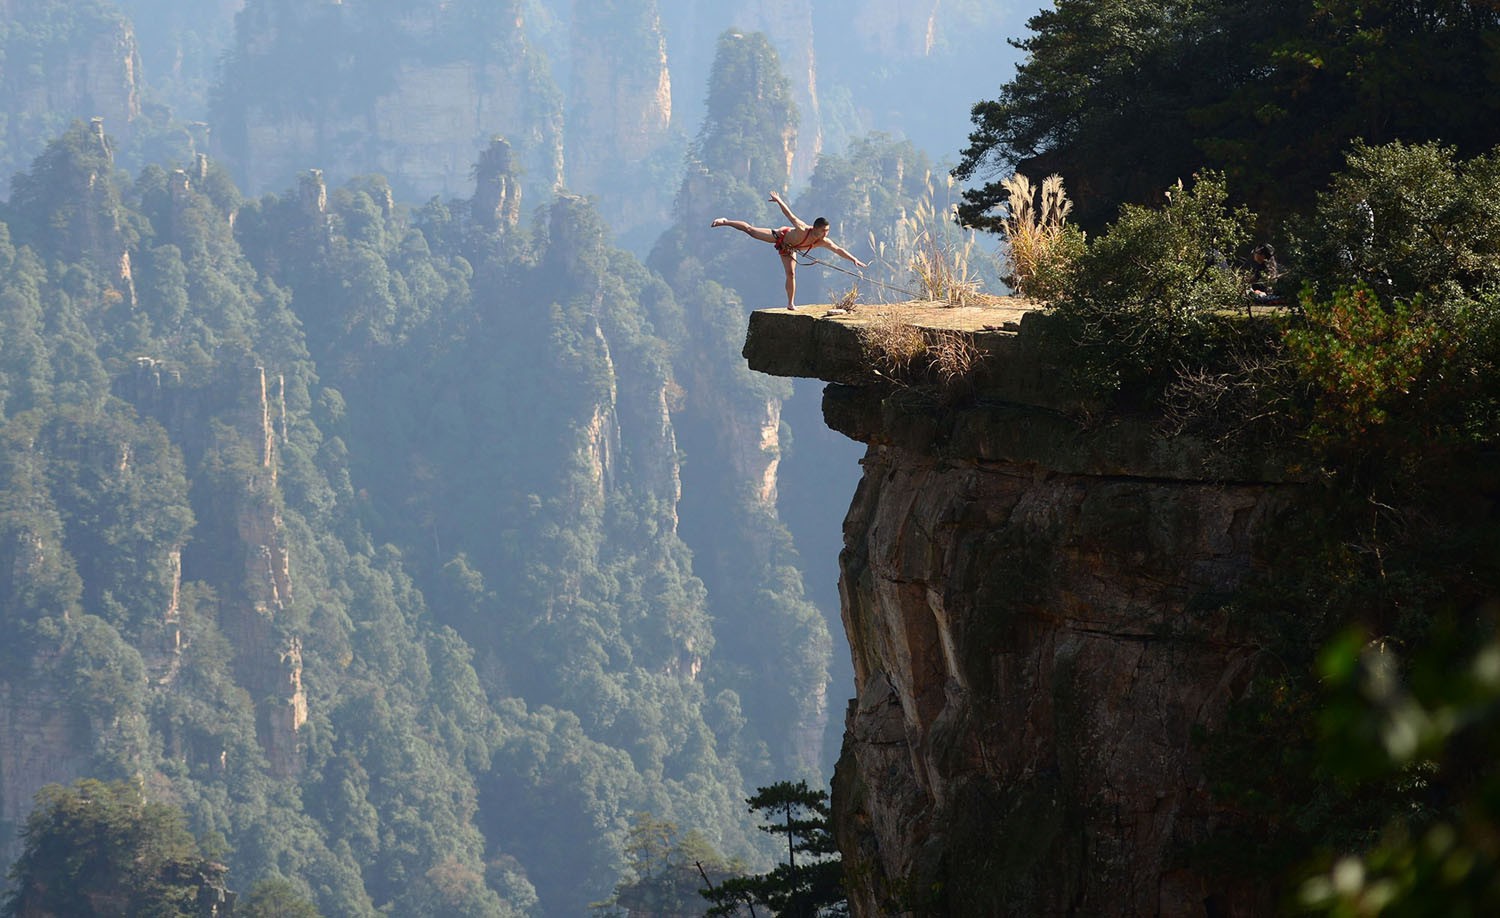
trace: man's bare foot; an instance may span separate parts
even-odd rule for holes
[[[791,304],[789,304],[786,308],[789,310],[795,310],[795,306]]]
[[[725,225],[729,222],[727,218],[715,218],[711,223],[711,229]]]

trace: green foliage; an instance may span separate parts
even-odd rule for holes
[[[663,914],[691,914],[702,908],[700,893],[706,881],[711,884],[726,881],[743,867],[725,860],[698,830],[681,831],[676,823],[656,818],[646,811],[632,815],[624,848],[631,879],[617,884],[613,896],[605,902],[594,905],[594,910],[608,915]]]
[[[1454,148],[1431,143],[1405,144],[1399,142],[1374,147],[1358,143],[1348,150],[1343,168],[1317,196],[1315,209],[1297,226],[1293,257],[1316,296],[1328,296],[1333,285],[1355,281],[1368,285],[1386,304],[1395,299],[1428,298],[1428,309],[1443,309],[1455,298],[1477,296],[1500,282],[1500,150],[1461,160]]]
[[[1325,448],[1361,455],[1379,455],[1404,474],[1415,463],[1443,463],[1454,453],[1493,440],[1500,393],[1493,381],[1500,352],[1500,237],[1494,228],[1500,213],[1500,153],[1458,162],[1453,150],[1437,146],[1393,144],[1376,148],[1358,145],[1348,154],[1348,166],[1318,198],[1316,211],[1298,233],[1298,254],[1305,266],[1304,321],[1287,332],[1287,343],[1312,394],[1312,432]]]
[[[1232,600],[1239,619],[1265,642],[1277,665],[1264,670],[1228,725],[1207,747],[1217,796],[1240,817],[1219,841],[1234,848],[1223,869],[1286,877],[1310,861],[1321,865],[1322,876],[1306,887],[1308,903],[1329,914],[1483,912],[1492,874],[1486,864],[1485,791],[1474,756],[1490,744],[1483,685],[1452,665],[1493,628],[1486,609],[1500,592],[1495,556],[1496,522],[1486,508],[1495,486],[1485,467],[1495,441],[1495,281],[1490,230],[1474,223],[1498,195],[1491,155],[1464,164],[1439,147],[1395,145],[1356,149],[1301,230],[1304,313],[1285,319],[1287,379],[1306,448],[1325,476],[1265,538],[1267,576],[1255,578]],[[1245,763],[1269,734],[1279,736],[1273,768]],[[1363,864],[1349,854],[1369,851]],[[1326,647],[1319,664],[1312,649]]]
[[[0,351],[0,414],[14,414],[38,407],[50,399],[52,392],[52,372],[46,326],[46,315],[42,307],[42,293],[46,280],[45,268],[32,250],[23,247],[18,251],[11,246],[8,228],[0,224],[3,243],[0,247],[0,339],[5,345]]]
[[[1335,169],[1351,140],[1375,143],[1440,139],[1474,156],[1497,143],[1495,72],[1485,66],[1500,30],[1500,15],[1490,4],[1464,1],[1431,3],[1209,0],[1063,0],[1028,20],[1029,35],[1016,44],[1028,57],[995,99],[974,105],[972,134],[956,174],[984,179],[1016,169],[1033,174],[1061,173],[1079,201],[1077,219],[1091,231],[1102,226],[1119,202],[1147,203],[1161,186],[1205,168],[1226,172],[1243,199],[1272,221],[1299,210]],[[989,181],[967,193],[966,222],[996,228],[990,209],[1005,199],[1000,182]]]
[[[1351,784],[1393,782],[1410,787],[1419,803],[1392,817],[1375,839],[1351,849],[1326,851],[1314,863],[1318,869],[1298,889],[1298,903],[1305,911],[1333,916],[1382,915],[1484,915],[1500,908],[1500,860],[1494,843],[1500,830],[1500,785],[1489,766],[1500,742],[1500,646],[1492,637],[1476,646],[1467,621],[1462,628],[1447,628],[1406,660],[1387,642],[1369,640],[1367,634],[1352,629],[1330,644],[1319,663],[1330,697],[1323,715],[1322,745],[1334,775]]]
[[[317,909],[291,881],[278,877],[269,877],[256,883],[243,898],[236,902],[234,914],[243,918],[320,918],[321,913]]]
[[[42,447],[48,451],[52,494],[62,510],[67,545],[85,582],[84,606],[119,627],[133,630],[170,605],[176,572],[174,554],[186,541],[194,522],[181,456],[155,422],[139,423],[124,404],[111,400],[105,411],[93,416],[69,411],[60,414],[43,432]]]
[[[83,916],[105,915],[192,916],[201,914],[204,898],[223,888],[225,868],[203,859],[179,812],[168,806],[147,801],[140,787],[123,782],[109,784],[86,779],[69,788],[51,784],[41,790],[23,832],[24,850],[10,871],[11,889],[3,913],[14,916],[40,914]]]
[[[486,887],[483,872],[450,859],[436,865],[409,885],[393,902],[392,911],[397,914],[454,916],[454,918],[519,918],[526,913],[508,906],[495,891]]]
[[[752,812],[759,812],[763,820],[761,831],[784,838],[787,858],[766,874],[727,879],[716,887],[702,891],[703,897],[714,903],[707,915],[738,915],[741,905],[765,904],[777,915],[799,918],[843,914],[842,866],[829,826],[828,792],[811,789],[805,781],[782,782],[757,789],[757,793],[746,801]]]
[[[1089,386],[1104,391],[1159,392],[1183,365],[1199,362],[1216,348],[1222,348],[1228,316],[1242,307],[1243,279],[1234,271],[1222,266],[1227,254],[1240,250],[1248,236],[1249,213],[1230,207],[1223,177],[1205,173],[1190,186],[1176,185],[1160,209],[1125,205],[1116,221],[1075,258],[1066,288],[1054,303],[1060,347],[1076,349],[1068,362]]]
[[[744,320],[736,297],[705,284],[718,311],[685,310],[664,279],[607,243],[607,229],[586,201],[566,197],[539,211],[535,224],[493,232],[472,221],[462,200],[408,212],[377,178],[328,189],[326,212],[310,215],[298,191],[245,202],[214,162],[154,166],[121,183],[87,136],[70,131],[21,180],[0,236],[0,607],[16,639],[5,646],[9,688],[58,693],[79,736],[66,761],[100,776],[138,775],[179,804],[191,828],[270,908],[329,914],[578,912],[619,883],[632,813],[648,809],[682,827],[682,851],[754,855],[760,846],[742,807],[747,773],[804,755],[787,737],[818,718],[831,645],[822,615],[805,600],[789,538],[746,493],[735,493],[727,514],[705,490],[703,524],[761,552],[752,565],[732,565],[711,591],[679,530],[680,456],[672,435],[700,347],[720,356],[697,392],[755,413],[786,386],[751,375],[738,358]],[[718,439],[704,423],[681,444]],[[117,275],[120,251],[130,253],[131,283]],[[308,720],[293,732],[286,726],[305,701]]]
[[[1233,72],[1221,97],[1186,116],[1199,129],[1197,144],[1209,164],[1223,167],[1260,212],[1276,216],[1303,211],[1308,193],[1322,188],[1354,140],[1383,145],[1396,141],[1415,143],[1433,140],[1456,145],[1467,156],[1483,153],[1500,141],[1496,128],[1495,71],[1480,62],[1491,59],[1500,30],[1500,14],[1491,3],[1459,0],[1419,3],[1297,0],[1269,5],[1246,3],[1225,4],[1223,38],[1216,46]]]
[[[0,432],[0,531],[5,536],[0,549],[0,601],[6,626],[12,629],[54,614],[66,617],[81,612],[82,580],[63,546],[63,522],[47,488],[45,460],[38,447],[37,438],[42,420],[38,414],[24,414],[7,422]],[[23,652],[16,659],[26,659]]]
[[[1028,56],[995,100],[976,103],[972,115],[975,128],[955,174],[962,179],[985,178],[1018,170],[1031,174],[1062,174],[1079,206],[1075,218],[1091,231],[1102,225],[1121,202],[1148,203],[1162,187],[1207,165],[1193,149],[1193,132],[1180,115],[1220,95],[1227,74],[1213,67],[1225,61],[1211,57],[1201,45],[1214,30],[1219,4],[1172,0],[1062,0],[1028,20],[1029,36],[1013,43]],[[999,217],[989,212],[1008,196],[1000,180],[966,191],[961,216],[968,225],[1000,231]]]
[[[18,173],[12,180],[12,192],[6,213],[14,231],[29,242],[44,245],[64,263],[87,262],[90,270],[102,276],[118,267],[119,256],[127,239],[119,226],[120,197],[114,181],[114,162],[106,139],[78,120],[65,133],[47,145],[28,172]]]
[[[704,122],[689,155],[712,171],[758,191],[784,189],[788,180],[788,152],[795,144],[798,116],[789,81],[781,70],[779,58],[765,33],[729,29],[719,36],[710,78]]]
[[[1418,660],[1452,660],[1458,645],[1488,631],[1481,610],[1499,594],[1489,458],[1497,439],[1495,202],[1500,200],[1494,153],[1467,160],[1436,144],[1357,146],[1297,230],[1292,259],[1304,286],[1300,307],[1268,320],[1241,319],[1244,278],[1221,264],[1246,242],[1249,215],[1229,208],[1227,188],[1217,175],[1173,192],[1162,209],[1126,206],[1108,232],[1090,241],[1052,315],[1057,357],[1118,407],[1172,411],[1197,400],[1196,419],[1183,429],[1216,432],[1224,441],[1293,446],[1323,474],[1262,539],[1264,568],[1225,601],[1268,660],[1226,725],[1205,744],[1206,767],[1225,817],[1213,840],[1190,855],[1206,872],[1241,878],[1291,877],[1315,856],[1325,872],[1306,889],[1320,907],[1334,914],[1374,913],[1384,900],[1421,912],[1408,890],[1455,894],[1479,913],[1492,885],[1479,765],[1489,742],[1483,730],[1456,729],[1452,753],[1433,744],[1456,724],[1489,716],[1467,681],[1445,696],[1430,661],[1406,670],[1414,689],[1400,690],[1391,657],[1368,671],[1382,686],[1375,716],[1345,694],[1330,701],[1324,686],[1347,683],[1358,655],[1343,634],[1356,627],[1374,646]],[[1336,740],[1320,740],[1321,729],[1342,724]],[[1320,672],[1314,649],[1331,647]],[[1386,757],[1371,756],[1372,742],[1386,745]]]
[[[1377,428],[1388,427],[1393,421],[1414,422],[1422,429],[1434,418],[1414,409],[1422,402],[1422,389],[1429,387],[1458,350],[1460,340],[1453,330],[1437,324],[1431,316],[1421,316],[1421,298],[1412,303],[1396,300],[1387,310],[1369,287],[1361,286],[1336,292],[1328,302],[1304,301],[1308,323],[1287,333],[1287,345],[1316,394],[1312,434],[1341,445],[1375,437]]]

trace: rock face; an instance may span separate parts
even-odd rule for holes
[[[519,4],[509,3],[481,14],[424,1],[390,22],[361,8],[325,0],[295,7],[255,0],[246,5],[225,78],[224,98],[214,114],[216,151],[236,166],[247,189],[279,188],[312,164],[324,170],[335,185],[355,175],[380,173],[405,197],[454,196],[469,189],[477,151],[494,135],[509,139],[534,188],[551,190],[562,176],[561,99],[529,44]]]
[[[46,14],[44,6],[17,2],[0,4],[0,13],[12,33],[9,66],[0,67],[0,140],[4,145],[0,158],[6,176],[29,165],[44,143],[74,120],[102,119],[118,141],[128,141],[142,112],[140,55],[133,27],[117,11],[79,13],[67,32],[54,34],[55,24],[42,21]]]
[[[670,213],[669,185],[652,179],[651,169],[680,159],[680,149],[672,144],[672,83],[665,41],[656,4],[622,5],[595,1],[575,3],[570,39],[571,76],[566,114],[567,156],[567,183],[574,192],[598,196],[603,217],[623,235],[665,223]]]
[[[257,735],[273,774],[284,779],[298,775],[302,764],[301,729],[308,717],[307,697],[301,682],[302,650],[299,639],[286,628],[283,619],[294,589],[291,558],[276,495],[278,445],[284,425],[283,381],[258,366],[244,366],[204,386],[188,387],[178,375],[163,373],[156,360],[139,358],[135,373],[120,382],[119,394],[160,423],[180,441],[190,461],[218,446],[210,436],[192,434],[211,428],[208,418],[219,418],[233,428],[253,458],[245,476],[211,508],[202,509],[203,546],[195,546],[197,577],[215,583],[221,591],[220,625],[235,651],[232,663],[237,682],[256,700]],[[175,635],[175,610],[168,610],[167,623]],[[175,569],[181,578],[181,561]]]
[[[295,587],[293,561],[279,507],[276,480],[284,413],[281,380],[252,365],[233,366],[212,378],[191,380],[144,355],[116,381],[116,394],[162,425],[196,471],[207,476],[205,453],[244,455],[244,477],[228,476],[236,485],[220,487],[197,508],[200,530],[191,546],[158,546],[166,582],[161,605],[137,628],[120,627],[136,644],[128,648],[119,632],[95,616],[94,638],[116,648],[122,660],[139,660],[136,668],[127,667],[110,700],[122,699],[119,707],[84,704],[58,666],[74,645],[53,646],[25,660],[10,659],[0,678],[0,858],[10,864],[22,849],[15,832],[24,825],[37,791],[49,783],[65,784],[144,759],[148,732],[145,718],[124,698],[134,692],[164,697],[178,689],[183,651],[190,641],[183,626],[182,587],[184,579],[211,584],[217,597],[216,616],[233,654],[229,662],[237,688],[254,700],[257,736],[273,776],[293,779],[302,769],[308,702],[302,683],[301,645],[284,620]],[[226,768],[226,749],[164,720],[160,736],[166,751],[186,767]],[[48,550],[58,552],[59,537],[25,531],[7,573],[14,583],[46,576]],[[101,468],[125,478],[135,459],[128,441],[107,444]]]
[[[825,416],[834,428],[868,444],[863,476],[845,523],[839,592],[857,682],[832,795],[855,915],[1258,914],[1271,910],[1262,893],[1194,872],[1184,853],[1213,834],[1218,814],[1192,737],[1220,723],[1260,662],[1255,642],[1216,601],[1257,568],[1256,537],[1299,488],[1294,476],[1262,458],[1217,455],[1194,444],[1163,439],[1144,426],[1106,417],[1086,429],[1054,410],[1066,394],[1049,389],[1026,333],[1003,332],[1004,312],[966,319],[986,356],[972,378],[978,390],[959,400],[919,387],[879,386],[861,363],[863,309],[834,320],[770,310],[754,314],[745,352],[752,368],[835,380],[825,394]]]

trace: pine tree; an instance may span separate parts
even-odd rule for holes
[[[829,825],[830,814],[827,791],[810,789],[806,781],[782,782],[760,788],[747,802],[751,811],[762,814],[762,831],[785,838],[786,860],[765,874],[733,878],[701,893],[714,905],[706,915],[736,915],[743,904],[753,912],[756,904],[763,904],[782,918],[808,918],[845,914],[841,861]]]

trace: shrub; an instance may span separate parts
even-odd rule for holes
[[[1500,284],[1500,152],[1458,162],[1452,149],[1433,144],[1407,145],[1398,142],[1373,148],[1357,142],[1346,156],[1346,170],[1334,177],[1328,190],[1318,195],[1314,211],[1293,233],[1291,252],[1316,297],[1328,297],[1338,287],[1362,283],[1383,301],[1424,295],[1433,303]]]
[[[1311,393],[1309,436],[1337,461],[1379,456],[1398,477],[1410,471],[1413,463],[1431,464],[1454,452],[1493,442],[1500,425],[1500,385],[1496,384],[1500,336],[1500,295],[1491,293],[1476,301],[1460,297],[1438,304],[1424,297],[1383,301],[1371,287],[1361,284],[1336,290],[1326,300],[1304,297],[1305,319],[1287,332],[1285,339],[1299,375]]]
[[[1455,342],[1422,312],[1420,298],[1412,304],[1398,299],[1385,308],[1367,285],[1336,290],[1328,301],[1305,299],[1306,325],[1290,330],[1285,338],[1303,375],[1316,387],[1315,432],[1336,438],[1361,437],[1392,420],[1392,412],[1410,416],[1409,403],[1429,367],[1452,356]]]
[[[932,371],[941,383],[950,386],[969,378],[982,355],[974,343],[972,335],[959,331],[940,329],[927,335],[927,353],[932,365]]]
[[[1287,342],[1313,395],[1312,432],[1320,443],[1345,455],[1382,456],[1399,468],[1440,458],[1449,451],[1492,441],[1500,424],[1500,270],[1500,152],[1459,162],[1452,150],[1433,144],[1409,145],[1394,143],[1378,147],[1356,144],[1347,156],[1347,167],[1317,199],[1315,212],[1294,234],[1293,248],[1305,275],[1304,322],[1288,331]]]
[[[945,329],[924,330],[906,321],[897,310],[888,310],[878,314],[859,330],[865,359],[878,375],[902,386],[919,382],[934,382],[951,391],[970,377],[983,356],[969,333]]]
[[[1184,366],[1199,366],[1232,339],[1225,326],[1243,303],[1243,277],[1227,266],[1226,255],[1245,246],[1252,216],[1243,209],[1230,209],[1222,176],[1205,173],[1189,188],[1180,182],[1166,193],[1166,205],[1156,209],[1127,204],[1105,234],[1091,241],[1067,273],[1066,288],[1054,304],[1064,345],[1071,350],[1064,363],[1080,371],[1084,382],[1103,391],[1146,386],[1159,392]]]
[[[906,321],[895,311],[887,310],[879,313],[860,329],[860,336],[865,358],[878,373],[892,379],[904,378],[915,359],[926,351],[926,343],[920,329]]]

